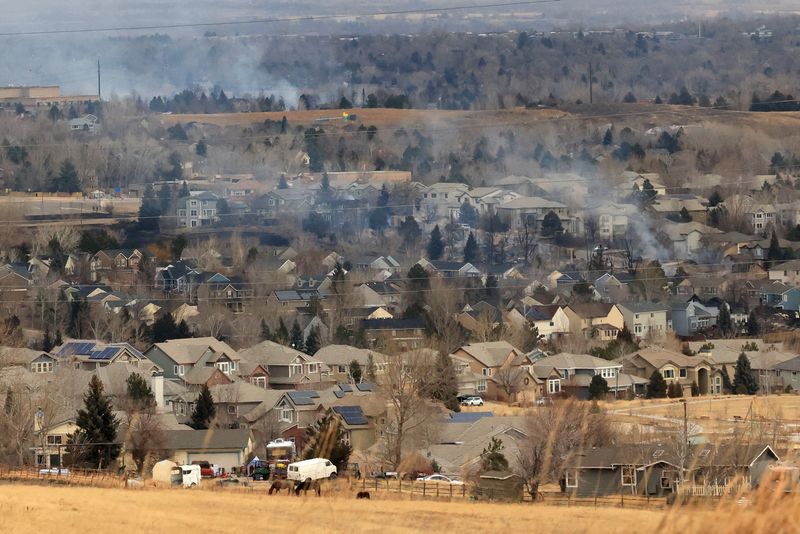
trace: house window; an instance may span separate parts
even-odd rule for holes
[[[175,365],[173,368],[173,373],[178,376],[183,376],[184,374],[184,365]]]
[[[289,367],[289,375],[290,377],[296,375],[302,374],[302,365],[300,364],[291,364]]]
[[[283,422],[292,422],[292,415],[293,410],[289,407],[283,406],[285,407],[281,407],[280,411],[279,420]]]
[[[622,486],[636,486],[636,472],[634,467],[629,466],[627,467],[622,467],[621,472],[621,482]]]
[[[679,377],[682,378],[687,378],[687,369],[685,368],[681,368],[679,371]]]
[[[672,482],[674,478],[673,472],[669,470],[663,470],[661,476],[661,489],[672,489]]]
[[[337,367],[339,375],[340,374],[346,374],[348,373],[347,366],[343,365],[338,365]]]
[[[267,387],[267,380],[265,376],[256,376],[251,378],[251,383],[255,386],[260,387],[266,389]]]
[[[230,367],[230,362],[219,362],[215,365],[219,370],[226,374],[229,374],[231,370]]]
[[[305,372],[308,374],[313,374],[318,372],[318,364],[314,363],[310,364],[307,364],[306,367],[307,371]]]
[[[47,435],[46,440],[47,438],[47,445],[61,445],[63,436],[61,435]]]
[[[190,212],[190,216],[193,217],[197,217],[198,211],[196,210],[191,210]]]
[[[238,406],[231,404],[227,406],[227,413],[230,415],[236,415],[237,411],[237,407]]]
[[[551,394],[555,394],[560,392],[560,380],[556,379],[552,379],[548,380],[548,393]]]
[[[492,369],[490,368],[483,368],[482,371],[482,375],[484,376],[491,377],[492,375]]]
[[[565,486],[569,488],[578,488],[578,474],[577,470],[565,470]]]
[[[31,371],[34,373],[45,373],[52,372],[53,368],[53,362],[38,362],[31,365]]]
[[[180,402],[175,404],[176,412],[179,415],[186,415],[187,411],[186,408],[186,404],[182,402]]]
[[[479,380],[477,383],[476,390],[481,393],[486,392],[487,390],[487,381],[485,380]]]
[[[667,369],[664,369],[663,373],[662,374],[665,379],[674,379],[675,377],[675,370],[671,368]]]

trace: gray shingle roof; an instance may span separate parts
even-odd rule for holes
[[[244,450],[248,447],[248,443],[250,438],[250,431],[246,429],[210,429],[208,430],[177,430],[165,432],[166,441],[169,449],[176,450],[217,450],[221,449],[238,450]]]

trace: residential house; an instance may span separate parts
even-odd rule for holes
[[[344,345],[327,345],[314,354],[314,358],[327,366],[329,376],[337,383],[349,383],[354,380],[350,372],[350,366],[353,361],[357,362],[362,372],[362,380],[366,380],[371,365],[376,375],[382,373],[387,360],[387,356],[379,352],[368,349],[362,349]]]
[[[540,232],[541,224],[545,216],[551,211],[558,216],[565,231],[575,234],[579,233],[576,224],[576,219],[570,217],[569,208],[564,204],[538,197],[520,197],[508,202],[504,203],[497,206],[497,213],[510,222],[512,230],[517,230],[525,224],[535,232]]]
[[[424,268],[427,272],[433,275],[451,278],[456,277],[479,277],[481,274],[480,270],[469,262],[447,261],[438,260],[434,261],[430,261],[423,258],[417,264]]]
[[[588,235],[592,229],[596,232],[596,236],[591,236],[603,241],[610,241],[625,236],[629,225],[630,218],[635,215],[638,211],[637,207],[631,204],[604,201],[588,205],[585,211],[588,217],[584,222],[585,231]]]
[[[141,271],[146,260],[146,256],[144,252],[135,248],[129,248],[127,249],[108,249],[99,251],[90,259],[90,266],[91,278],[94,282],[98,282],[104,277],[108,277],[113,273],[117,272],[122,273],[129,273]]]
[[[57,369],[58,360],[46,352],[20,347],[0,347],[0,368],[15,367],[20,367],[26,369],[31,373],[38,374],[47,374],[52,373]]]
[[[269,411],[273,409],[284,395],[285,391],[264,388],[244,381],[237,381],[212,385],[210,389],[216,410],[216,417],[215,422],[222,428],[240,428],[246,426],[246,416],[256,409]],[[187,406],[186,412],[190,413],[194,406]]]
[[[800,356],[776,364],[772,367],[777,376],[781,377],[781,384],[784,390],[784,391],[795,392],[800,391]]]
[[[599,298],[607,302],[618,302],[622,300],[627,300],[631,294],[630,284],[634,281],[635,276],[623,271],[615,273],[604,273],[597,277],[592,284]]]
[[[94,340],[71,340],[52,350],[51,354],[57,360],[59,365],[70,366],[86,370],[94,370],[114,363],[123,362],[144,368],[150,366],[144,355],[128,343],[114,343],[108,344]]]
[[[672,326],[673,331],[679,336],[689,337],[695,334],[699,331],[705,330],[716,325],[719,312],[719,307],[707,306],[696,300],[691,300],[687,302],[681,301],[671,303],[668,319]]]
[[[69,129],[73,132],[77,131],[81,132],[94,133],[99,124],[98,117],[92,114],[87,114],[82,117],[77,117],[69,120]]]
[[[709,343],[689,342],[689,347],[700,356],[712,358],[720,372],[723,366],[732,382],[734,378],[735,369],[739,356],[744,352],[750,363],[751,368],[756,376],[760,393],[771,393],[783,390],[783,374],[777,366],[796,357],[796,353],[782,350],[775,346],[756,339],[735,338],[737,339],[716,339]],[[719,384],[721,393],[722,380],[718,385],[715,381],[712,385],[712,392],[716,392]],[[749,350],[755,346],[759,350]]]
[[[34,424],[33,453],[36,465],[49,469],[62,467],[64,463],[64,458],[67,454],[66,446],[70,438],[78,429],[76,422],[76,415],[74,411],[65,409],[48,422],[46,421],[43,428],[39,426],[39,421],[34,417]]]
[[[800,260],[791,260],[789,261],[777,264],[770,267],[768,271],[769,279],[778,281],[789,286],[800,287]]]
[[[589,337],[596,337],[602,340],[610,340],[615,338],[624,325],[624,317],[618,306],[610,303],[603,303],[594,302],[590,303],[574,303],[565,307],[564,311],[569,319],[571,332],[576,335],[583,335]]]
[[[194,461],[205,461],[219,466],[227,472],[234,472],[246,464],[255,446],[255,442],[251,431],[247,429],[210,429],[206,430],[169,430],[165,432],[165,451],[171,451],[170,459],[179,465],[190,464]]]
[[[532,326],[536,327],[540,336],[547,340],[551,340],[571,333],[569,316],[566,313],[563,306],[556,304],[542,305],[526,306],[524,309],[524,317]]]
[[[721,389],[722,380],[716,370],[715,360],[707,355],[689,356],[656,346],[652,346],[638,350],[632,354],[619,358],[625,372],[647,379],[656,371],[660,372],[668,384],[674,382],[679,384],[683,390],[686,397],[691,396],[692,385],[695,384],[703,395],[711,393],[717,394]]]
[[[692,221],[704,225],[707,223],[707,200],[700,196],[689,194],[672,194],[666,195],[658,196],[648,209],[667,218],[678,218],[684,209],[691,217]]]
[[[495,307],[484,301],[481,301],[473,305],[467,304],[457,316],[457,320],[462,327],[470,332],[481,334],[485,334],[494,330],[502,323],[502,313]]]
[[[144,353],[145,357],[162,369],[166,380],[182,380],[193,368],[216,368],[229,377],[238,374],[239,366],[242,359],[238,352],[227,344],[212,337],[177,339],[154,344]]]
[[[797,312],[800,308],[800,287],[787,285],[779,281],[764,281],[755,285],[758,291],[758,299],[760,305],[780,308],[786,311],[790,311]]]
[[[722,233],[717,229],[695,221],[679,223],[668,221],[664,221],[659,228],[659,236],[664,240],[671,243],[675,255],[680,258],[684,258],[703,250],[703,237],[709,234]]]
[[[366,339],[370,346],[376,348],[386,347],[394,344],[403,349],[409,350],[421,347],[424,340],[426,326],[424,320],[413,318],[415,319],[369,319],[362,321],[361,326],[364,331]]]
[[[303,216],[315,206],[316,191],[304,188],[288,188],[284,189],[275,189],[256,199],[252,206],[259,218],[265,219],[271,219],[283,214],[287,214],[297,216]]]
[[[553,369],[558,371],[560,378],[547,378],[547,395],[554,395],[562,393],[586,400],[589,396],[589,386],[593,377],[599,375],[606,380],[610,391],[615,395],[622,394],[631,389],[637,392],[642,392],[647,381],[639,377],[622,372],[622,364],[585,354],[560,353],[555,355],[539,358],[532,363],[535,375],[550,377]]]
[[[174,291],[181,293],[186,292],[188,287],[191,286],[192,280],[200,275],[201,271],[197,267],[193,261],[178,261],[163,267],[157,267],[155,275],[155,287],[163,291],[168,292]]]
[[[34,281],[33,276],[28,272],[27,265],[21,264],[13,264],[9,263],[0,267],[0,292],[27,292],[28,288],[33,285]]]
[[[462,204],[467,203],[472,205],[481,216],[488,213],[493,213],[497,205],[505,203],[520,197],[521,195],[512,191],[496,187],[477,187],[463,193],[456,194],[457,201]]]
[[[659,339],[664,337],[667,332],[671,327],[668,317],[670,309],[668,305],[660,303],[642,302],[619,303],[618,307],[622,314],[624,319],[624,323],[633,336],[639,339],[644,339],[648,338]]]
[[[710,486],[725,487],[736,481],[742,481],[748,488],[757,487],[761,479],[780,458],[769,445],[756,444],[748,445],[725,444],[713,445],[691,445],[686,459],[682,461],[678,446],[662,445],[648,446],[637,445],[593,448],[579,452],[568,459],[561,482],[562,492],[581,497],[621,494],[662,496],[676,493],[682,480],[686,485],[699,486],[699,491]]]
[[[209,192],[203,192],[179,199],[176,206],[177,222],[178,227],[193,228],[210,225],[219,220],[218,207],[218,203],[221,197]]]
[[[329,294],[327,290],[311,289],[300,290],[292,289],[285,289],[283,290],[276,290],[272,292],[268,298],[268,303],[281,309],[281,315],[291,312],[295,312],[299,310],[308,308],[313,301],[321,302],[325,300]]]
[[[327,370],[322,362],[314,357],[288,347],[269,341],[265,341],[246,349],[242,350],[240,354],[243,359],[252,364],[259,364],[267,370],[269,375],[269,387],[276,389],[288,389],[301,390],[324,389],[334,384],[335,380],[327,374]]]
[[[353,264],[354,270],[371,271],[386,272],[390,274],[395,274],[401,272],[402,270],[400,263],[391,256],[378,256],[377,258],[368,256],[357,259]]]
[[[469,191],[469,185],[458,183],[449,183],[439,182],[431,185],[421,191],[418,201],[423,220],[430,223],[442,220],[458,220],[460,205],[459,198]]]
[[[498,341],[495,342],[472,343],[461,347],[450,354],[451,359],[458,359],[468,362],[470,371],[483,376],[484,380],[480,381],[477,386],[477,393],[489,399],[507,399],[502,382],[506,382],[507,375],[520,367],[519,363],[524,354],[506,341]],[[528,378],[528,384],[522,384],[522,389],[533,388],[535,384],[530,376],[518,377],[523,379]],[[527,369],[523,370],[527,373]]]
[[[226,276],[219,273],[205,273],[210,276],[201,275],[196,282],[196,287],[194,291],[195,297],[191,302],[210,302],[216,305],[224,306],[234,313],[241,313],[247,304],[255,295],[254,287],[238,276]]]

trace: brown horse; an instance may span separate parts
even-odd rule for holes
[[[365,499],[369,500],[370,498],[370,493],[367,491],[359,491],[356,496],[356,499]]]
[[[298,483],[295,487],[294,491],[296,496],[299,496],[302,490],[306,496],[309,490],[317,492],[317,496],[321,496],[321,484],[319,480],[313,480],[307,479],[306,481]]]
[[[268,492],[269,495],[272,495],[274,493],[279,494],[281,490],[287,489],[287,493],[291,493],[292,489],[294,488],[294,484],[288,480],[275,480],[272,484]]]

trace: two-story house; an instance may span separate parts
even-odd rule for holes
[[[194,228],[209,225],[219,220],[218,211],[218,203],[221,197],[209,192],[201,192],[201,193],[187,197],[182,198],[177,201],[177,227]]]
[[[671,325],[668,319],[669,310],[669,306],[661,303],[641,302],[620,303],[618,307],[623,316],[625,325],[634,337],[641,339],[649,338],[660,339],[671,329]]]
[[[574,303],[565,307],[564,311],[569,319],[571,332],[576,335],[583,335],[589,337],[597,337],[602,340],[610,340],[615,338],[624,325],[624,317],[618,306],[610,303],[592,302],[594,303]]]
[[[789,286],[800,287],[800,260],[792,260],[771,266],[768,271],[769,279],[772,280],[778,281]]]
[[[328,369],[320,360],[296,350],[270,341],[265,341],[246,349],[242,350],[240,354],[243,359],[252,364],[259,364],[267,370],[269,375],[269,386],[275,389],[295,389],[299,390],[322,389],[329,387],[337,382],[327,373]]]
[[[107,277],[113,272],[123,272],[127,273],[140,271],[144,262],[147,260],[144,251],[134,248],[127,249],[107,249],[99,251],[91,258],[90,263],[91,279],[95,282],[100,281],[102,277]]]
[[[668,383],[677,382],[684,391],[685,396],[690,396],[693,383],[697,386],[701,394],[712,393],[713,373],[716,369],[714,360],[701,354],[694,356],[689,356],[656,346],[651,346],[637,351],[620,359],[625,372],[633,374],[648,380],[654,372],[658,371]]]
[[[536,232],[540,231],[542,221],[549,212],[555,213],[559,218],[565,231],[572,233],[579,233],[574,223],[575,219],[570,217],[569,208],[564,204],[539,197],[520,197],[511,201],[498,205],[496,209],[498,214],[510,222],[512,230],[518,230],[525,223]]]
[[[70,366],[90,371],[116,363],[123,362],[144,368],[151,366],[143,354],[128,343],[113,343],[109,344],[93,340],[69,340],[51,351],[51,355],[55,358],[60,366]]]
[[[314,357],[326,366],[328,375],[337,383],[349,383],[354,381],[351,371],[352,362],[357,362],[361,372],[361,380],[366,381],[369,367],[372,366],[376,376],[383,372],[387,358],[383,353],[368,349],[361,349],[345,345],[327,345],[315,353]]]
[[[707,329],[716,325],[719,312],[719,308],[712,306],[707,306],[695,300],[687,301],[679,301],[671,304],[668,319],[672,326],[673,331],[680,336],[689,336],[693,335],[697,332]]]
[[[480,375],[484,378],[478,381],[477,388],[477,393],[489,399],[498,399],[504,395],[497,381],[492,379],[498,377],[502,370],[511,368],[516,360],[522,357],[523,353],[504,340],[495,342],[473,343],[460,347],[449,355],[454,361],[459,360],[469,363],[469,370],[476,375]],[[465,368],[462,373],[466,372]]]
[[[563,307],[557,304],[551,304],[549,305],[541,305],[527,306],[523,308],[525,318],[531,325],[536,327],[540,336],[547,340],[557,338],[571,333],[570,324],[570,320]]]
[[[560,379],[548,378],[547,383],[547,395],[554,395],[562,393],[584,399],[589,398],[589,387],[594,376],[598,375],[605,379],[611,394],[622,395],[630,389],[642,393],[648,380],[622,372],[622,364],[585,354],[560,353],[538,359],[532,363],[536,375],[548,375],[554,368],[560,375]]]
[[[164,379],[181,381],[186,374],[194,368],[204,368],[208,367],[218,369],[227,376],[238,375],[239,365],[242,359],[238,352],[227,344],[212,337],[169,340],[155,344],[145,351],[144,356],[164,371]]]

